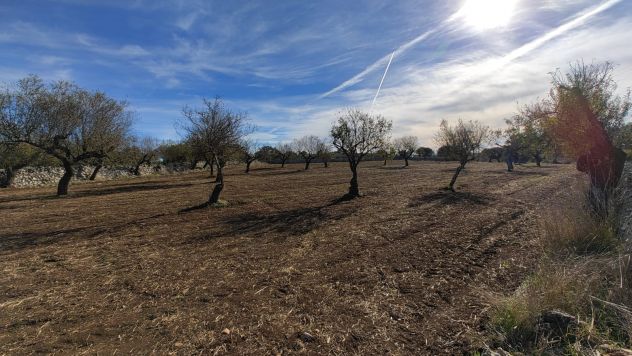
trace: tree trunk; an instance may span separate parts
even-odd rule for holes
[[[206,160],[202,168],[205,169],[209,166],[209,162],[210,161]]]
[[[287,159],[282,159],[281,164],[281,168],[285,168],[284,167]]]
[[[350,181],[350,185],[349,189],[348,196],[353,197],[360,197],[359,188],[357,170],[357,164],[352,163],[350,164],[352,173],[352,177]]]
[[[309,168],[310,162],[311,161],[307,160],[305,162],[305,168],[303,169],[308,170]]]
[[[405,167],[408,167],[409,165],[408,158],[406,157],[404,157],[405,163]]]
[[[248,161],[247,163],[246,161],[246,168],[245,173],[249,173],[251,164],[253,162]]]
[[[146,162],[147,162],[148,155],[144,155],[140,161],[138,161],[134,168],[133,173],[135,176],[139,176],[141,175],[140,171],[140,167]]]
[[[383,165],[386,166],[387,164],[387,159],[384,159],[384,161]]]
[[[537,167],[541,167],[542,158],[540,154],[541,153],[538,153],[534,155],[534,158],[536,162]]]
[[[213,177],[215,175],[214,170],[215,165],[214,162],[210,162],[210,176]]]
[[[95,180],[97,175],[99,171],[103,166],[101,164],[97,164],[97,165],[93,171],[90,177],[89,178],[90,181],[94,181]]]
[[[57,191],[57,195],[60,196],[67,195],[68,193],[68,188],[71,180],[74,174],[73,168],[70,162],[65,161],[67,162],[62,162],[64,167],[64,174],[59,181]]]
[[[324,162],[324,167],[327,168],[328,168],[328,161],[324,161],[323,164]]]
[[[222,168],[218,163],[218,168],[217,179],[216,179],[214,188],[210,196],[209,197],[209,204],[214,204],[218,202],[220,197],[221,191],[223,190],[224,184],[224,180],[223,175]]]
[[[193,160],[191,163],[190,168],[190,170],[192,170],[196,169],[198,161],[197,160]],[[205,166],[203,167],[206,167],[206,163]]]
[[[1,187],[11,187],[15,174],[13,167],[7,167],[5,170],[6,180],[0,186]]]
[[[454,175],[453,176],[449,185],[449,189],[454,192],[454,185],[460,173],[463,169],[465,165],[462,162],[456,170]]]

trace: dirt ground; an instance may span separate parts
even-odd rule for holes
[[[477,349],[491,297],[512,292],[534,266],[539,254],[537,246],[538,219],[577,175],[572,165],[520,166],[512,173],[506,173],[503,164],[471,163],[459,179],[457,193],[443,192],[455,167],[455,163],[416,162],[403,170],[398,161],[384,167],[378,162],[366,162],[360,168],[360,187],[365,196],[352,201],[336,201],[347,190],[350,173],[346,164],[336,162],[327,169],[316,163],[308,172],[300,170],[301,165],[256,169],[246,176],[239,167],[230,168],[223,197],[230,206],[181,211],[204,202],[211,188],[208,172],[71,185],[69,197],[54,198],[54,187],[0,190],[0,354],[45,353],[82,354],[145,353],[208,354],[462,354]]]

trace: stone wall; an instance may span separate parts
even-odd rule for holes
[[[49,186],[53,186],[57,184],[64,172],[62,167],[27,167],[16,171],[11,187],[19,188]],[[184,165],[153,165],[151,166],[143,165],[140,170],[142,176],[154,174],[169,174],[186,171],[189,168]],[[129,168],[102,167],[97,175],[96,180],[110,180],[124,178],[134,177]],[[75,175],[72,181],[88,181],[94,169],[94,166],[89,166],[79,166],[75,167]],[[0,187],[6,179],[6,175],[4,170],[0,170]]]

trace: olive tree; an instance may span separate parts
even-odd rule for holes
[[[384,147],[389,138],[392,126],[392,122],[378,115],[374,116],[356,109],[352,109],[341,115],[332,126],[331,130],[332,144],[341,152],[346,156],[352,173],[349,190],[347,196],[351,198],[360,196],[358,180],[358,166],[365,156]]]
[[[38,77],[30,76],[19,81],[13,90],[8,90],[0,95],[0,136],[3,141],[16,144],[22,143],[30,145],[54,157],[61,162],[65,172],[58,183],[57,195],[67,195],[71,179],[74,175],[74,166],[87,161],[104,158],[123,143],[131,127],[132,117],[125,102],[112,99],[102,92],[91,92],[69,82],[62,81],[47,85]]]
[[[427,147],[418,147],[416,151],[417,155],[423,159],[428,159],[432,157],[434,153],[434,152],[431,148]]]
[[[401,158],[405,160],[405,166],[408,167],[409,165],[409,160],[415,152],[418,147],[418,141],[417,137],[413,136],[405,136],[396,139],[393,141],[393,145],[398,154]]]
[[[577,159],[577,169],[588,174],[591,184],[591,192],[592,202],[599,203],[599,209],[606,208],[598,212],[607,214],[608,198],[618,184],[624,167],[626,155],[622,148],[616,146],[621,143],[617,139],[624,128],[626,118],[632,105],[630,90],[625,90],[623,96],[619,94],[613,75],[614,67],[611,63],[586,64],[581,61],[571,65],[568,71],[564,73],[558,70],[552,74],[550,91],[548,97],[525,107],[524,112],[541,126],[566,156]]]
[[[15,171],[33,164],[37,164],[42,161],[43,151],[26,144],[15,144],[5,143],[0,141],[0,169],[4,170],[4,179],[0,183],[0,187],[10,187],[15,176]]]
[[[295,139],[293,143],[294,151],[301,157],[305,163],[305,170],[308,170],[310,164],[314,159],[318,157],[319,151],[322,147],[322,141],[319,137],[312,135],[308,136],[305,136],[299,139]]]
[[[445,120],[442,121],[438,132],[435,137],[436,143],[441,146],[445,146],[450,147],[450,153],[459,161],[459,165],[456,170],[452,178],[448,187],[450,190],[454,191],[454,185],[460,173],[469,161],[476,159],[478,153],[481,149],[484,143],[489,137],[490,131],[488,127],[483,125],[477,121],[471,121],[465,122],[459,119],[456,125],[452,126]]]
[[[321,139],[319,145],[318,149],[318,153],[317,155],[318,157],[324,165],[325,168],[328,168],[328,164],[331,159],[333,155],[330,145],[327,141],[326,139]]]
[[[158,154],[159,145],[158,140],[151,137],[145,137],[141,138],[135,137],[131,137],[131,145],[128,151],[129,156],[132,165],[130,170],[136,177],[141,175],[140,169],[142,165],[149,165]]]
[[[255,161],[261,156],[259,156],[258,145],[254,141],[247,139],[242,139],[239,145],[239,157],[242,162],[246,165],[245,173],[249,173],[250,171],[251,164]]]
[[[209,197],[208,204],[214,204],[219,202],[220,195],[224,187],[224,179],[223,170],[229,158],[238,150],[242,140],[254,130],[247,122],[247,116],[242,113],[234,112],[227,108],[220,98],[213,100],[203,99],[203,106],[195,110],[186,106],[183,110],[183,127],[195,144],[203,150],[208,157],[213,157],[218,171],[214,187]]]
[[[278,158],[281,162],[281,168],[284,168],[285,164],[294,153],[292,145],[287,143],[280,143],[275,147],[276,149]]]
[[[552,140],[542,122],[536,119],[530,111],[528,107],[524,107],[520,114],[516,115],[511,119],[506,121],[508,127],[506,130],[507,144],[512,147],[514,152],[518,152],[531,157],[539,168],[544,158],[544,154],[550,151],[553,146]]]
[[[395,148],[393,146],[391,142],[385,142],[384,146],[380,148],[376,151],[376,155],[383,160],[383,165],[386,166],[388,160],[392,160],[396,154]]]

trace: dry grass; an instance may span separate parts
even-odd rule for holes
[[[509,174],[502,164],[477,163],[469,165],[457,184],[461,188],[456,195],[440,190],[452,176],[454,163],[415,163],[407,169],[375,163],[364,164],[360,171],[360,185],[365,197],[350,201],[336,200],[346,192],[350,173],[346,164],[334,164],[328,170],[317,165],[306,173],[295,164],[287,168],[263,167],[245,176],[240,166],[229,169],[224,197],[230,203],[221,209],[207,208],[182,212],[205,201],[211,187],[207,172],[163,177],[147,177],[122,181],[74,184],[67,198],[54,198],[54,188],[0,190],[0,353],[13,354],[43,353],[95,353],[265,354],[301,352],[335,354],[462,354],[478,347],[476,337],[483,329],[488,302],[481,296],[481,290],[511,293],[534,268],[538,255],[535,242],[539,215],[576,173],[571,166],[523,167]]]
[[[605,343],[629,347],[632,343],[632,312],[628,306],[632,305],[632,289],[630,256],[623,241],[617,235],[617,223],[614,218],[600,219],[591,214],[586,202],[586,196],[581,193],[586,187],[582,185],[569,189],[571,191],[557,207],[550,209],[542,223],[541,245],[543,257],[536,272],[510,297],[501,299],[494,309],[491,320],[492,327],[498,334],[497,345],[514,350],[542,353],[584,354],[594,352],[595,348]],[[554,330],[541,318],[552,311],[561,311],[574,317],[575,322],[563,330]]]

